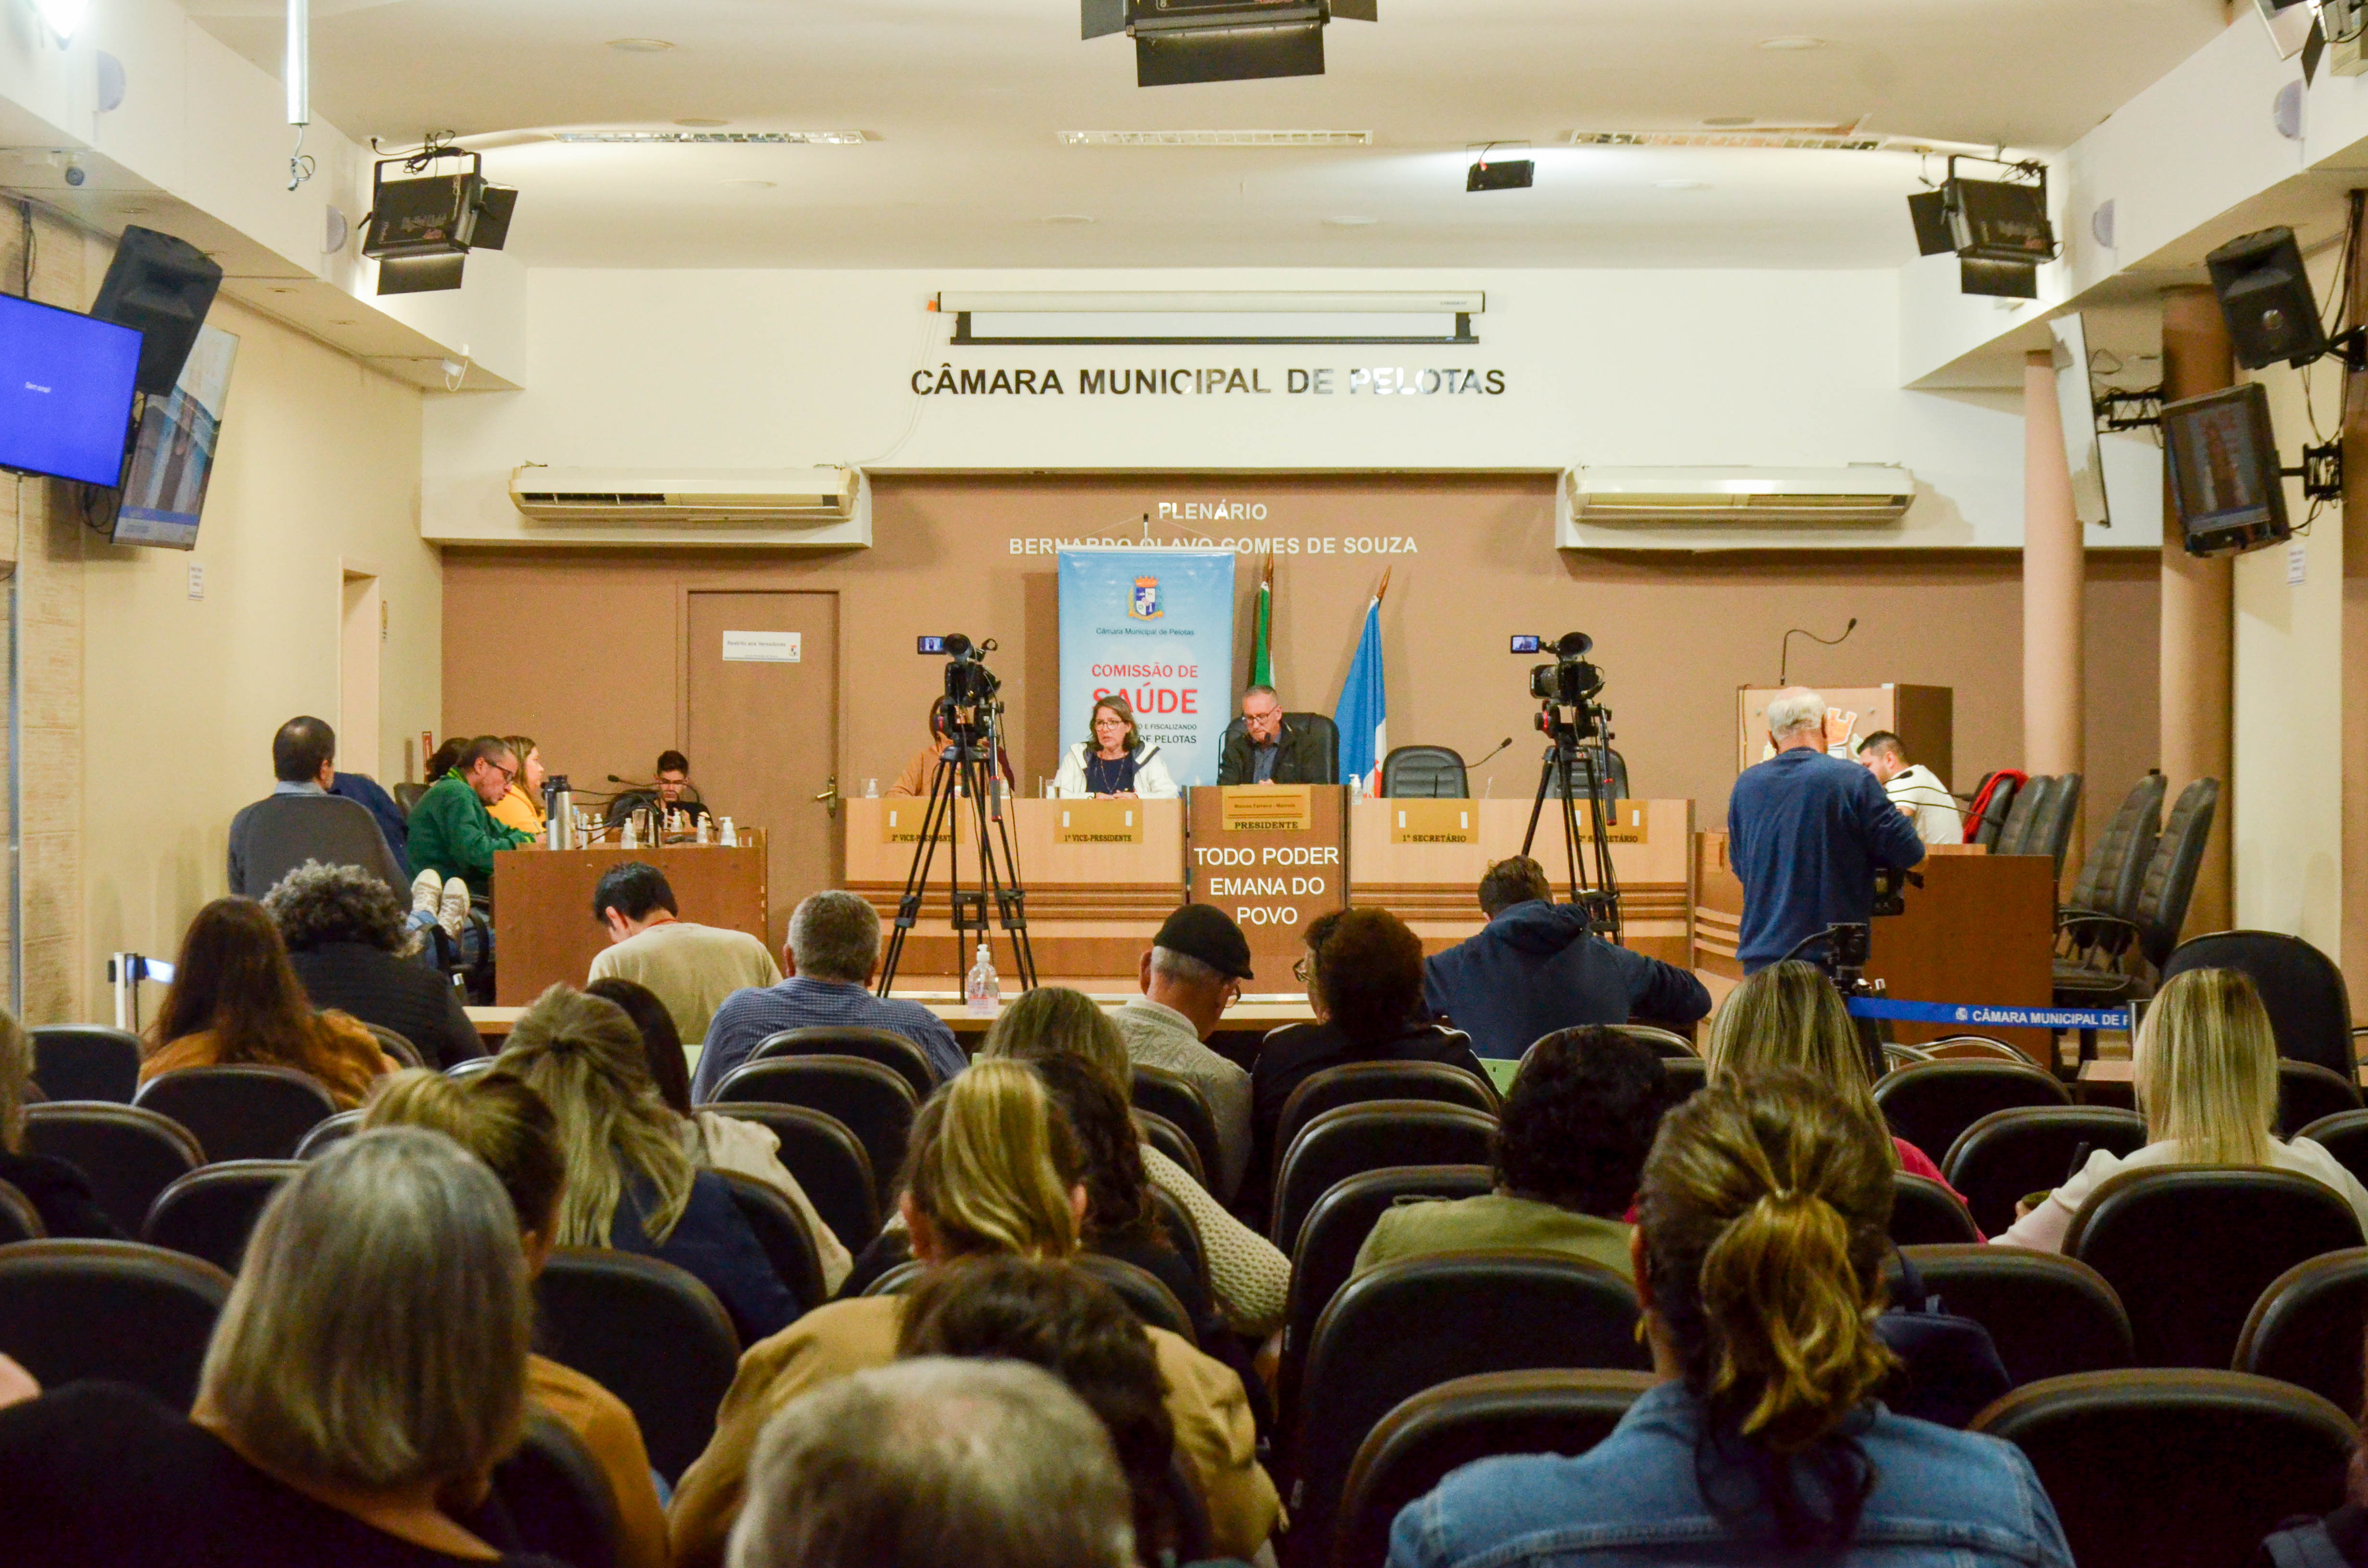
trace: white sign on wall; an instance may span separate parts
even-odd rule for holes
[[[764,662],[794,664],[802,662],[802,633],[797,631],[726,631],[723,634],[722,659],[727,662]]]

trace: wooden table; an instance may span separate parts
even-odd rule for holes
[[[734,846],[697,846],[630,849],[605,847],[564,851],[528,848],[499,852],[495,858],[496,1002],[507,1007],[523,1006],[552,983],[586,984],[593,958],[609,943],[606,928],[592,916],[591,901],[600,876],[617,863],[637,860],[656,866],[673,889],[681,918],[711,926],[741,929],[767,941],[768,899],[767,852],[759,834],[756,843]]]
[[[1304,998],[1261,998],[1239,1002],[1226,1011],[1218,1028],[1221,1033],[1253,1031],[1260,1034],[1287,1024],[1314,1021],[1314,1013]],[[972,1050],[993,1024],[995,1017],[971,1014],[958,996],[934,996],[925,994],[915,997],[945,1023]],[[1132,992],[1122,994],[1096,993],[1093,997],[1107,1012],[1140,997]]]

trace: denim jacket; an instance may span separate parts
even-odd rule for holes
[[[1720,1463],[1707,1448],[1696,1470],[1702,1406],[1679,1381],[1658,1384],[1638,1399],[1611,1435],[1583,1457],[1497,1457],[1463,1467],[1398,1514],[1392,1534],[1389,1568],[1620,1568],[1698,1562],[1735,1564],[1793,1560],[1776,1538],[1771,1511],[1763,1504],[1723,1520],[1705,1501],[1704,1480],[1725,1495],[1757,1496],[1739,1465]],[[1877,1404],[1856,1437],[1876,1474],[1851,1546],[1819,1563],[1894,1568],[2072,1568],[2070,1552],[2055,1511],[2023,1453],[2008,1443],[1893,1415]]]

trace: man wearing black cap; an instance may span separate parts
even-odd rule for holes
[[[1144,997],[1113,1011],[1133,1062],[1173,1072],[1199,1087],[1215,1115],[1222,1169],[1209,1173],[1220,1200],[1231,1200],[1247,1166],[1251,1144],[1251,1079],[1247,1073],[1202,1043],[1251,974],[1249,946],[1235,921],[1212,904],[1187,904],[1171,913],[1141,961],[1140,983]]]

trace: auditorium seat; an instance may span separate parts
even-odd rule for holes
[[[179,1178],[160,1194],[146,1219],[141,1236],[146,1243],[200,1258],[235,1276],[248,1238],[268,1202],[284,1182],[305,1168],[300,1160],[257,1160],[212,1163]]]
[[[141,1107],[108,1102],[75,1101],[34,1105],[26,1108],[25,1152],[52,1157],[74,1165],[88,1180],[98,1205],[126,1235],[138,1235],[155,1199],[170,1183],[206,1162],[197,1140],[175,1120]]]
[[[2307,1137],[2321,1144],[2337,1161],[2364,1183],[2368,1183],[2368,1110],[2352,1110],[2328,1116],[2304,1127],[2297,1136]]]
[[[2232,930],[2199,936],[2180,943],[2161,963],[2161,980],[2195,968],[2232,969],[2251,977],[2262,999],[2281,1057],[2317,1064],[2357,1086],[2350,1006],[2344,975],[2333,960],[2317,946],[2289,934],[2256,930]]]
[[[2029,778],[2017,792],[2004,815],[2000,831],[1991,848],[1991,854],[2000,856],[2039,854],[2033,844],[2057,786],[2055,777],[2043,775]]]
[[[1701,1058],[1666,1058],[1662,1063],[1665,1075],[1668,1083],[1672,1106],[1682,1102],[1706,1085],[1707,1062]]]
[[[575,1568],[622,1568],[620,1523],[613,1487],[590,1449],[562,1422],[529,1404],[519,1447],[492,1471],[488,1501],[477,1513],[459,1515],[460,1522],[488,1539],[500,1539],[505,1522],[519,1551],[540,1554]]]
[[[82,1379],[107,1379],[141,1387],[178,1411],[190,1408],[210,1335],[233,1284],[227,1273],[199,1259],[132,1241],[44,1240],[20,1243],[0,1250],[0,1351],[19,1362],[45,1389]]]
[[[2134,921],[2146,871],[2160,831],[2167,779],[2158,772],[2150,772],[2134,785],[2093,844],[2057,919],[2060,931],[2066,916],[2100,915],[2120,922]],[[2075,939],[2076,952],[2083,941],[2103,941],[2113,953],[2126,947],[2130,937],[2125,927],[2110,926],[2085,927],[2085,936]]]
[[[1372,1428],[1355,1456],[1344,1490],[1331,1562],[1338,1568],[1384,1568],[1394,1518],[1406,1505],[1431,1492],[1452,1471],[1481,1459],[1508,1455],[1583,1455],[1611,1432],[1635,1400],[1657,1381],[1652,1373],[1628,1370],[1535,1369],[1468,1375],[1417,1392],[1398,1404]]]
[[[905,1037],[886,1029],[850,1026],[818,1026],[779,1031],[763,1039],[747,1060],[756,1061],[784,1057],[836,1055],[856,1057],[878,1062],[902,1075],[912,1088],[916,1102],[927,1098],[939,1083],[937,1072],[922,1051]]]
[[[296,1148],[293,1157],[299,1160],[313,1159],[326,1153],[338,1142],[359,1131],[364,1111],[358,1108],[325,1118],[308,1131]]]
[[[1888,1235],[1896,1245],[1909,1245],[1977,1242],[1978,1233],[1971,1214],[1941,1183],[1903,1171],[1895,1174],[1895,1194]]]
[[[2363,1397],[2362,1345],[2368,1327],[2368,1246],[2319,1256],[2294,1266],[2265,1290],[2248,1314],[2233,1359],[2234,1369],[2273,1378],[2312,1390],[2349,1413],[2362,1410]]]
[[[1461,755],[1450,748],[1434,745],[1407,745],[1392,748],[1383,759],[1380,795],[1385,798],[1416,799],[1467,799],[1470,794],[1465,767]]]
[[[777,1187],[738,1171],[718,1170],[713,1173],[725,1182],[734,1205],[756,1236],[775,1275],[798,1302],[800,1312],[809,1311],[830,1299],[815,1242],[801,1211]]]
[[[1198,1339],[1192,1322],[1174,1295],[1155,1275],[1127,1261],[1087,1251],[1079,1253],[1075,1260],[1080,1269],[1107,1283],[1142,1323],[1171,1333],[1198,1346]]]
[[[2054,965],[2054,999],[2059,1007],[2108,1007],[2152,994],[2151,974],[2158,973],[2177,946],[2211,834],[2220,792],[2219,780],[2206,778],[2189,783],[2174,802],[2145,870],[2135,912],[2126,920],[2106,915],[2063,915],[2057,926],[2073,956],[2060,957]],[[2080,1030],[2080,1059],[2089,1061],[2095,1055],[2095,1030]],[[2108,938],[2117,933],[2126,940],[2118,946]]]
[[[1917,1268],[1927,1293],[1940,1298],[1941,1312],[1978,1321],[1990,1334],[2011,1381],[2018,1384],[2076,1372],[2111,1369],[2132,1365],[2135,1350],[2132,1329],[2117,1296],[2101,1276],[2086,1265],[2053,1253],[1978,1244],[1908,1246],[1902,1254]],[[1897,1268],[1887,1265],[1887,1285],[1896,1305],[1902,1305]]]
[[[876,1062],[861,1058],[823,1055],[747,1062],[728,1074],[714,1093],[717,1102],[751,1101],[805,1106],[833,1117],[846,1126],[864,1146],[877,1184],[885,1188],[901,1170],[917,1098],[904,1076]]]
[[[1918,1048],[1925,1060],[1985,1059],[2029,1064],[2031,1057],[1995,1037],[1975,1034],[1957,1034],[1927,1042]]]
[[[2301,1174],[2269,1168],[2167,1166],[2125,1171],[2101,1184],[2082,1206],[2065,1237],[2064,1253],[2093,1267],[2113,1287],[2132,1322],[2139,1365],[2153,1367],[2228,1367],[2254,1302],[2287,1269],[2314,1256],[2362,1245],[2361,1227],[2344,1199]]]
[[[405,1067],[420,1067],[427,1064],[418,1049],[409,1039],[399,1031],[381,1025],[365,1022],[361,1025],[375,1040],[382,1052]]]
[[[599,1383],[630,1407],[640,1426],[653,1468],[672,1486],[712,1437],[717,1410],[734,1378],[741,1347],[724,1311],[703,1284],[686,1271],[653,1257],[610,1249],[555,1249],[535,1286],[539,1322],[538,1348]]]
[[[1981,802],[1985,790],[1989,794],[1988,803],[1978,818],[1968,816],[1966,843],[1981,845],[1994,853],[2021,783],[2015,777],[1995,771],[1985,776],[1970,799],[1975,803]]]
[[[1157,1213],[1165,1239],[1183,1257],[1200,1281],[1204,1291],[1213,1295],[1213,1287],[1204,1241],[1191,1213],[1178,1198],[1155,1183],[1148,1189],[1152,1205]]]
[[[1644,1044],[1666,1060],[1695,1059],[1701,1054],[1693,1041],[1677,1031],[1651,1024],[1630,1022],[1622,1024],[1605,1026],[1611,1032]]]
[[[1349,1062],[1320,1070],[1302,1081],[1286,1099],[1278,1119],[1274,1146],[1280,1158],[1306,1126],[1323,1113],[1348,1105],[1382,1100],[1418,1100],[1462,1106],[1494,1117],[1502,1103],[1492,1083],[1464,1068],[1437,1061],[1374,1061]]]
[[[736,1101],[697,1108],[757,1123],[773,1131],[779,1143],[779,1156],[822,1218],[850,1254],[860,1251],[879,1234],[882,1222],[881,1205],[871,1161],[860,1141],[837,1118],[808,1107],[750,1101]]]
[[[1130,1096],[1133,1107],[1166,1119],[1184,1133],[1196,1149],[1205,1187],[1216,1191],[1209,1177],[1223,1170],[1220,1141],[1213,1109],[1200,1086],[1175,1072],[1138,1062],[1133,1068]]]
[[[1349,1282],[1319,1319],[1309,1346],[1293,1440],[1297,1460],[1292,1528],[1282,1546],[1286,1568],[1315,1568],[1326,1562],[1338,1506],[1352,1460],[1369,1433],[1406,1398],[1454,1379],[1477,1373],[1552,1368],[1647,1369],[1650,1358],[1635,1335],[1638,1301],[1630,1282],[1607,1268],[1564,1254],[1512,1251],[1445,1254],[1393,1261]]]
[[[2054,863],[2055,882],[2060,883],[2083,790],[2083,775],[2069,773],[2055,777],[2053,789],[2047,794],[2043,810],[2033,820],[2026,852],[2050,856]]]
[[[94,1025],[38,1025],[29,1029],[34,1053],[33,1081],[50,1101],[96,1100],[130,1104],[137,1091],[142,1046],[137,1035],[120,1029]]]
[[[1873,1085],[1873,1098],[1894,1135],[1937,1157],[1948,1151],[1966,1129],[1993,1111],[2023,1107],[2064,1107],[2071,1102],[2067,1090],[2054,1075],[2026,1062],[1973,1058],[1921,1062],[1887,1073]]]
[[[456,1081],[464,1081],[480,1074],[492,1070],[498,1060],[497,1056],[470,1058],[455,1063],[444,1070],[447,1076]]]
[[[2356,1436],[2350,1417],[2315,1393],[2271,1380],[2226,1370],[2123,1369],[2052,1379],[2014,1390],[1976,1416],[1972,1429],[2015,1442],[2029,1458],[2063,1526],[2073,1559],[2082,1568],[2224,1568],[2250,1562],[2263,1536],[2289,1516],[2329,1512],[2344,1500],[2343,1471]]]
[[[2340,1114],[2363,1108],[2361,1092],[2356,1083],[2311,1062],[2282,1058],[2279,1062],[2278,1129],[2281,1136],[2291,1138],[2305,1127]]]
[[[1276,1182],[1269,1239],[1287,1254],[1294,1249],[1304,1218],[1318,1199],[1338,1182],[1365,1172],[1398,1165],[1487,1164],[1497,1123],[1494,1116],[1464,1107],[1427,1100],[1376,1100],[1341,1106],[1324,1112],[1307,1123],[1281,1159]]]
[[[2134,1110],[2083,1105],[2050,1105],[2015,1108],[1990,1112],[1966,1128],[1948,1148],[1941,1163],[1949,1184],[1964,1197],[1976,1222],[1989,1234],[2000,1234],[2014,1223],[2016,1206],[2023,1198],[2061,1185],[2092,1153],[2102,1151],[2125,1157],[2147,1142],[2144,1119]]]
[[[1199,1150],[1177,1124],[1166,1118],[1137,1108],[1132,1113],[1143,1142],[1182,1167],[1206,1190],[1212,1188]]]
[[[20,1189],[6,1182],[0,1182],[0,1245],[46,1237],[46,1231],[39,1213],[30,1200]]]
[[[260,1062],[191,1067],[170,1072],[148,1081],[135,1096],[133,1105],[166,1116],[190,1131],[210,1161],[290,1158],[311,1129],[337,1111],[338,1108],[317,1078],[294,1069]]]

